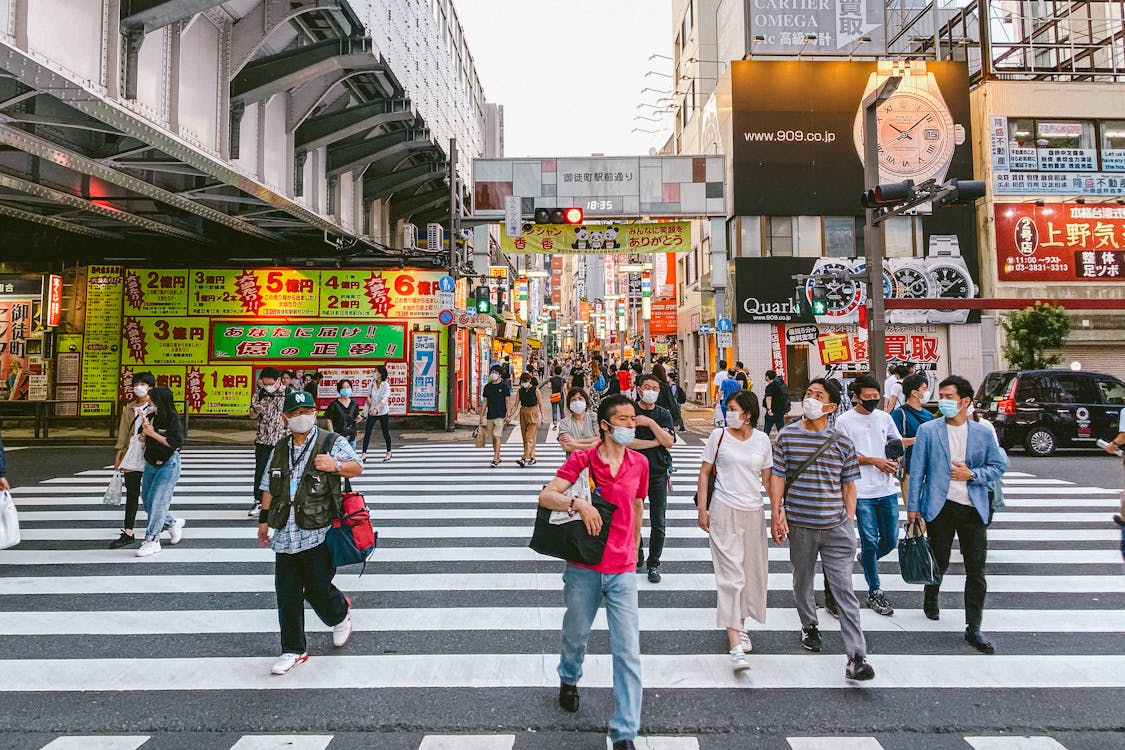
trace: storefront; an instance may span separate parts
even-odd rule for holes
[[[259,371],[265,366],[322,374],[318,400],[322,406],[334,397],[340,379],[353,379],[357,394],[365,393],[376,365],[386,365],[390,376],[392,415],[439,414],[446,410],[444,363],[448,317],[442,312],[453,308],[453,284],[442,272],[407,269],[392,271],[275,268],[261,269],[177,269],[94,266],[75,285],[83,294],[66,324],[68,333],[59,337],[60,364],[65,361],[67,376],[56,379],[57,413],[92,417],[112,414],[118,402],[129,397],[129,383],[134,372],[151,370],[160,384],[171,388],[180,407],[190,416],[246,415]]]
[[[52,359],[56,342],[54,332],[60,321],[63,290],[62,277],[55,275],[23,274],[0,274],[0,401],[43,402],[49,399],[49,385],[52,375]]]

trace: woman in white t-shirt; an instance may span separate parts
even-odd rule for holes
[[[386,450],[384,462],[390,461],[392,447],[389,426],[389,399],[391,394],[388,379],[389,374],[385,365],[377,365],[371,383],[364,409],[364,415],[366,421],[364,438],[362,448],[361,459],[365,462],[375,423],[380,424]]]
[[[744,627],[746,618],[750,617],[763,624],[765,620],[768,579],[768,546],[764,507],[773,462],[771,442],[765,433],[753,427],[758,421],[760,411],[757,397],[752,391],[742,390],[731,394],[727,401],[727,427],[715,429],[704,446],[698,482],[698,522],[701,529],[708,532],[717,587],[717,626],[727,631],[733,670],[737,672],[750,668],[745,656],[752,648],[750,638]],[[706,504],[709,477],[714,465],[716,477],[713,496],[709,510]]]

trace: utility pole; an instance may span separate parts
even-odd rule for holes
[[[865,211],[865,252],[868,277],[868,340],[869,374],[880,383],[886,376],[886,352],[885,348],[886,320],[883,291],[884,239],[884,229],[881,221],[876,222],[876,209],[868,207]],[[890,76],[862,102],[864,122],[864,173],[865,191],[876,188],[880,181],[877,107],[896,91],[902,80],[902,76]]]
[[[457,145],[456,138],[451,138],[449,148],[450,213],[449,228],[450,237],[449,256],[449,274],[456,284],[459,269],[457,247],[459,216],[459,202],[457,172]],[[446,329],[447,342],[446,373],[446,396],[447,404],[446,427],[447,431],[454,431],[456,424],[456,326],[452,322]]]

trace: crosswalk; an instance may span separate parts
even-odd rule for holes
[[[346,649],[333,651],[326,627],[309,611],[311,661],[280,679],[268,673],[278,646],[271,551],[256,547],[254,522],[247,518],[254,457],[250,449],[186,449],[172,510],[188,522],[182,543],[147,559],[107,547],[120,526],[122,510],[101,505],[108,466],[15,489],[24,542],[0,554],[0,697],[85,694],[123,696],[187,695],[217,711],[235,696],[294,691],[476,691],[486,705],[490,694],[514,697],[556,687],[557,639],[562,616],[561,565],[527,549],[538,491],[562,461],[562,450],[550,439],[539,444],[536,467],[488,466],[490,452],[462,443],[423,443],[396,449],[391,463],[371,462],[354,484],[372,506],[381,541],[365,576],[342,570],[335,582],[354,599],[355,636]],[[662,582],[656,586],[639,577],[644,682],[647,692],[749,691],[771,700],[771,690],[817,690],[818,700],[831,700],[831,692],[886,688],[955,692],[967,686],[1029,692],[1047,689],[1125,690],[1125,588],[1118,532],[1109,520],[1119,491],[1012,472],[1005,477],[1007,506],[989,531],[989,596],[984,628],[997,644],[997,656],[981,657],[962,643],[964,573],[957,552],[943,588],[943,617],[935,623],[922,615],[920,588],[901,581],[894,552],[880,563],[885,589],[898,611],[890,618],[862,610],[876,679],[862,689],[845,681],[838,623],[822,612],[825,652],[809,655],[799,647],[787,547],[771,547],[767,623],[749,623],[755,642],[751,670],[737,675],[728,666],[724,638],[714,625],[714,585],[706,536],[697,528],[691,500],[699,467],[699,446],[680,443],[672,449],[675,463]],[[582,687],[610,688],[612,679],[603,612],[596,621]],[[1004,745],[982,739],[978,749],[1060,747],[1046,744]],[[46,748],[86,747],[57,736]],[[796,740],[794,748],[841,747]],[[419,747],[493,747],[423,742]],[[139,735],[122,733],[122,748]],[[856,590],[865,586],[857,563]]]

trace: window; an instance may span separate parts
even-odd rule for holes
[[[1088,376],[1069,373],[1060,373],[1055,377],[1061,391],[1059,399],[1065,402],[1083,404],[1094,404],[1099,403],[1100,399],[1094,379]]]
[[[1019,379],[1017,398],[1020,402],[1044,402],[1051,400],[1051,388],[1047,378],[1040,375],[1026,375]]]
[[[687,255],[686,262],[686,279],[688,284],[694,284],[697,280],[697,267],[696,263],[697,257],[697,248],[695,248]]]
[[[764,224],[765,230],[764,245],[766,257],[794,256],[793,217],[766,217]]]
[[[1125,171],[1125,120],[1100,122],[1102,169],[1106,171]]]
[[[887,219],[884,223],[884,241],[886,257],[913,257],[921,254],[915,252],[915,217],[907,216],[897,216]]]
[[[1009,123],[1009,144],[1010,168],[1015,171],[1093,171],[1097,170],[1096,142],[1093,120],[1042,120],[1026,118],[1010,118]]]
[[[682,23],[681,34],[681,40],[683,47],[686,47],[692,34],[694,22],[693,11],[694,0],[689,0]]]
[[[857,233],[861,232],[862,220],[852,217],[824,217],[825,256],[834,257],[848,258],[857,256]]]
[[[1102,402],[1111,405],[1125,405],[1125,385],[1119,381],[1102,379],[1098,381],[1098,385],[1101,392]]]

